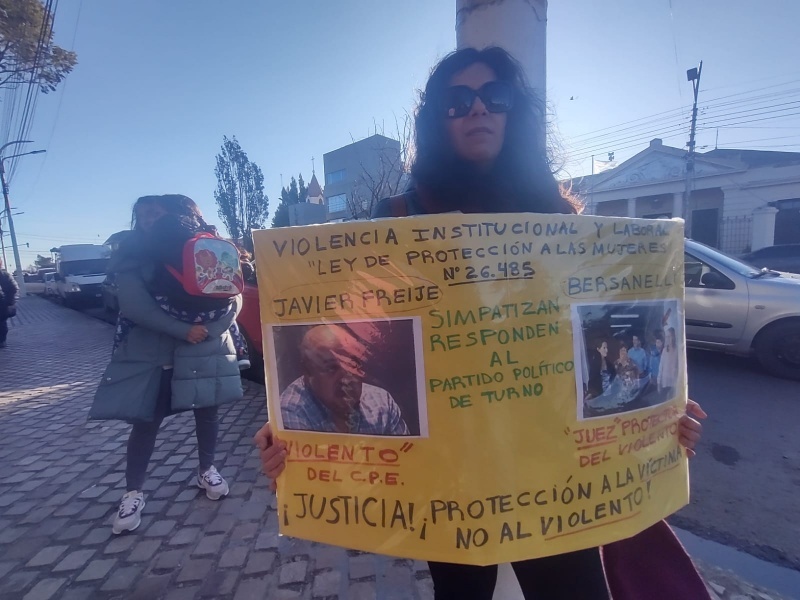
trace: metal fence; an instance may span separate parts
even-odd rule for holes
[[[729,254],[741,254],[750,251],[752,243],[752,215],[742,215],[738,216],[726,217],[722,219],[720,234],[720,250]]]

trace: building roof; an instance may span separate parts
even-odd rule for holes
[[[739,161],[751,168],[755,167],[774,166],[784,166],[800,164],[800,152],[785,152],[739,149],[716,149],[700,154],[705,157],[727,160]]]
[[[307,187],[307,197],[312,198],[323,196],[323,192],[321,187],[316,177],[315,173],[312,173],[312,178]]]
[[[800,164],[800,152],[782,152],[740,149],[716,149],[706,152],[696,153],[696,170],[698,176],[702,176],[701,167],[704,162],[707,169],[707,175],[711,175],[720,169],[739,170],[768,167],[781,167]],[[562,182],[577,193],[585,193],[596,185],[601,187],[608,182],[642,166],[643,161],[653,161],[652,156],[660,156],[662,169],[667,166],[680,169],[685,162],[686,150],[665,145],[657,137],[642,151],[613,168],[596,174],[573,178]],[[678,176],[670,171],[669,176]],[[678,175],[683,176],[683,170]]]

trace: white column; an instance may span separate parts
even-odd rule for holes
[[[764,247],[771,246],[774,244],[774,236],[776,216],[779,210],[770,206],[764,206],[753,210],[752,233],[751,250],[754,251]]]
[[[672,218],[681,218],[683,213],[683,192],[673,193]]]
[[[499,46],[505,49],[522,64],[529,82],[539,95],[541,100],[545,102],[546,78],[546,34],[547,0],[456,0],[456,23],[457,45],[459,49],[467,47],[483,48],[489,46]]]
[[[636,215],[636,198],[628,198],[627,201],[627,216],[633,219]]]

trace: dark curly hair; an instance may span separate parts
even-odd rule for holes
[[[527,84],[521,66],[502,48],[491,47],[481,50],[466,48],[452,52],[433,68],[415,113],[415,154],[411,169],[412,178],[416,184],[431,191],[442,209],[453,210],[466,206],[498,212],[576,213],[578,204],[562,191],[552,172],[543,126],[545,119],[543,104]],[[453,76],[476,63],[482,63],[492,69],[498,79],[512,84],[515,96],[513,108],[507,114],[504,145],[490,172],[482,175],[469,163],[455,154],[449,139],[441,106],[442,97]]]
[[[198,206],[192,199],[184,195],[176,194],[166,194],[164,195],[149,195],[138,198],[134,204],[132,212],[131,229],[139,230],[136,215],[136,207],[148,204],[154,204],[158,205],[168,214],[179,218],[180,220],[193,228],[205,230],[215,235],[219,235],[215,227],[206,223]]]

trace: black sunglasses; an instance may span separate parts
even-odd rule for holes
[[[477,91],[462,85],[450,87],[445,90],[442,100],[442,108],[448,118],[460,118],[469,114],[476,98],[480,98],[487,110],[492,113],[502,113],[510,111],[514,104],[514,89],[508,82],[500,81],[491,81],[483,85]]]

